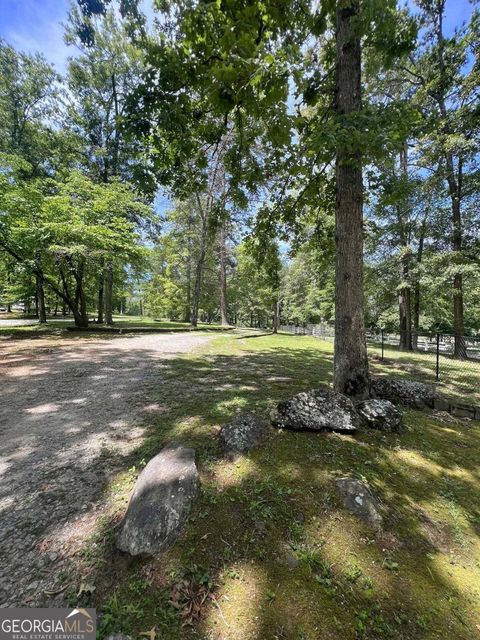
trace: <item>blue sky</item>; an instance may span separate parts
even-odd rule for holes
[[[75,53],[75,47],[67,47],[63,41],[63,25],[67,20],[70,4],[69,0],[0,0],[0,36],[17,49],[29,52],[42,52],[48,61],[54,64],[59,72],[66,71],[67,58]],[[151,0],[144,0],[144,4],[147,14],[151,14]]]
[[[74,48],[66,46],[63,41],[63,31],[62,22],[66,22],[69,6],[69,0],[0,0],[0,35],[16,48],[21,50],[30,52],[39,51],[62,72],[66,69],[66,61],[68,56],[74,54]],[[472,6],[468,0],[447,0],[447,12],[445,26],[447,33],[451,33],[456,26],[460,26],[471,14]],[[408,4],[412,4],[412,0],[408,0]]]

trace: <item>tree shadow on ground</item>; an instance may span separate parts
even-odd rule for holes
[[[268,337],[259,346],[228,352],[160,360],[146,349],[108,356],[109,367],[126,366],[141,359],[150,367],[157,367],[156,386],[148,390],[146,429],[140,444],[124,452],[111,449],[96,458],[123,471],[104,488],[111,506],[79,558],[71,563],[77,576],[97,587],[94,593],[81,596],[103,612],[102,632],[122,630],[136,635],[156,625],[160,638],[295,639],[396,637],[400,638],[476,638],[474,592],[479,567],[474,560],[480,516],[477,502],[480,431],[466,422],[442,424],[427,414],[407,411],[402,434],[360,433],[356,436],[268,431],[260,447],[234,462],[223,459],[217,444],[217,429],[241,409],[253,410],[266,417],[275,403],[294,393],[331,379],[332,356],[310,347],[272,347]],[[155,560],[130,559],[114,549],[114,534],[135,474],[124,471],[135,465],[137,469],[172,438],[195,447],[203,488],[184,535],[171,550]],[[366,479],[380,495],[385,506],[385,531],[379,537],[343,509],[334,488],[334,478],[345,474]],[[203,603],[202,616],[192,627],[181,627],[181,614],[167,602],[173,587],[183,577],[195,588],[207,584],[212,596]],[[54,522],[42,534],[56,536]]]

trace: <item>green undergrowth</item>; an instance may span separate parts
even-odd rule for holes
[[[472,422],[448,420],[419,411],[405,411],[402,433],[361,432],[353,436],[325,433],[298,433],[269,429],[262,443],[249,454],[231,462],[221,457],[217,443],[218,428],[240,410],[255,411],[266,418],[275,403],[303,389],[331,381],[332,346],[315,339],[239,333],[216,338],[196,353],[165,361],[164,380],[152,400],[167,408],[150,421],[143,445],[122,462],[123,469],[105,490],[108,510],[77,560],[77,575],[96,588],[83,594],[81,604],[96,606],[100,614],[100,636],[122,631],[136,638],[155,627],[159,640],[213,639],[218,640],[357,640],[370,638],[471,640],[480,637],[480,532],[479,479],[480,424]],[[173,438],[195,447],[202,487],[185,532],[172,549],[155,559],[131,559],[115,550],[115,531],[136,476],[148,459]],[[381,497],[385,529],[379,536],[343,508],[335,490],[334,478],[347,475],[367,481]]]

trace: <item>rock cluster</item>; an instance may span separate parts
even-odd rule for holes
[[[117,547],[133,556],[144,554],[153,555],[171,546],[180,534],[187,520],[191,505],[198,492],[198,477],[194,450],[178,444],[170,444],[152,459],[138,477],[123,520],[121,524],[117,542]]]
[[[299,393],[287,400],[279,403],[272,416],[272,424],[276,427],[295,430],[334,431],[349,433],[355,431],[361,426],[388,431],[397,431],[401,423],[401,414],[390,401],[378,399],[368,399],[354,405],[351,399],[344,395],[330,390],[321,388]]]

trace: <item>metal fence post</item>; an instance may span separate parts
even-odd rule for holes
[[[439,379],[439,366],[440,346],[440,335],[438,332],[436,335],[436,381],[440,380]]]
[[[382,327],[381,332],[381,359],[383,362],[384,358],[384,330]]]

